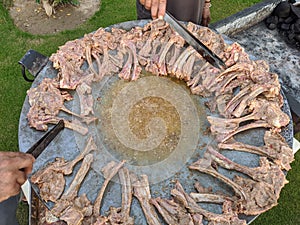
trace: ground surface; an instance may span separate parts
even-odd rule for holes
[[[49,17],[46,14],[44,9],[41,4],[36,3],[36,0],[14,0],[13,5],[9,10],[10,14],[13,19],[16,26],[20,29],[29,33],[34,34],[51,34],[66,30],[70,30],[77,27],[88,19],[92,16],[99,10],[101,0],[79,0],[80,5],[77,7],[70,5],[63,5],[55,8],[55,14]]]

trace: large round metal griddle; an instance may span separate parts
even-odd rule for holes
[[[117,161],[126,160],[126,167],[138,174],[147,174],[149,178],[152,197],[162,197],[169,198],[175,180],[179,180],[187,193],[194,191],[193,185],[197,180],[206,187],[212,186],[214,192],[220,191],[229,195],[235,195],[232,189],[222,182],[208,175],[189,170],[187,166],[201,157],[209,144],[214,144],[214,139],[209,133],[209,124],[205,117],[213,114],[205,107],[205,103],[208,99],[197,96],[191,94],[185,83],[171,78],[154,76],[144,73],[136,82],[127,82],[119,79],[117,74],[104,78],[101,82],[93,84],[94,110],[98,121],[89,125],[89,135],[83,136],[70,130],[66,129],[57,136],[35,162],[33,172],[37,171],[48,163],[54,161],[56,157],[62,157],[68,160],[72,160],[82,151],[89,136],[93,136],[98,148],[93,154],[95,159],[89,172],[80,189],[79,194],[86,193],[89,199],[93,202],[104,181],[101,171],[102,167],[112,160]],[[19,141],[20,151],[24,152],[43,136],[44,132],[38,131],[29,127],[26,117],[30,107],[27,96],[20,115],[19,130]],[[110,206],[121,207],[121,187],[116,176],[107,188],[101,209],[102,214],[108,211]],[[222,151],[222,153],[234,161],[250,167],[258,166],[258,155],[234,151]],[[253,129],[235,136],[238,141],[257,146],[263,145],[264,129]],[[46,77],[56,77],[57,72],[49,61],[34,81],[32,87],[36,86]],[[132,205],[131,212],[136,224],[146,224],[145,217],[138,202],[134,197]],[[106,29],[109,30],[113,27],[120,28],[127,30],[137,26],[143,26],[149,21],[131,21],[114,25]],[[282,130],[282,134],[291,147],[293,134],[292,121],[288,126]],[[78,113],[80,108],[78,97],[74,91],[74,100],[65,104],[67,108]],[[222,212],[221,205],[201,204],[205,209],[218,213]],[[80,165],[80,162],[75,168],[73,174],[65,179],[68,187]],[[218,170],[222,173],[231,178],[238,173],[233,171]],[[292,118],[285,96],[283,110]],[[155,136],[155,129],[160,129],[165,136]],[[61,112],[59,116],[69,119],[76,119]],[[251,221],[254,217],[246,217],[247,222]],[[231,42],[228,38],[224,36],[225,42]],[[143,109],[146,114],[140,113]],[[150,134],[151,139],[147,140]]]

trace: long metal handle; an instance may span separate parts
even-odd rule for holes
[[[64,122],[65,121],[61,120],[50,130],[38,141],[29,149],[26,153],[32,154],[36,159],[57,135],[64,127]]]
[[[222,68],[226,69],[226,66],[222,59],[221,59],[206,46],[198,39],[188,30],[175,18],[168,12],[166,12],[164,17],[165,21],[171,25],[176,32],[184,38],[186,42],[190,45],[206,60],[211,64],[217,68],[222,69]]]

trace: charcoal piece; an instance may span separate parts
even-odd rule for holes
[[[283,23],[285,19],[286,18],[283,18],[279,17],[278,19],[278,23]]]
[[[297,23],[293,24],[293,29],[294,33],[299,34],[300,32],[300,23],[295,24]]]
[[[271,30],[274,30],[277,26],[279,20],[278,16],[271,16],[269,17],[265,20],[265,21],[267,28]]]
[[[294,33],[295,25],[296,24],[291,24],[290,27],[290,32],[289,30],[290,33]]]
[[[291,41],[294,39],[295,35],[294,33],[289,33],[288,35],[288,39]]]
[[[284,23],[289,24],[291,24],[293,22],[294,18],[290,16],[288,17],[284,20]]]
[[[269,24],[267,24],[268,29],[272,30],[276,29],[277,25],[278,24],[271,23]]]
[[[288,31],[290,28],[290,24],[283,23],[280,25],[280,29],[285,30],[283,31]]]
[[[279,16],[277,17],[285,18],[289,16],[291,10],[291,6],[290,3],[289,3],[285,1],[286,2],[280,2],[275,8],[273,12],[273,14]]]
[[[294,39],[298,42],[300,42],[300,34],[296,34],[298,35],[295,35]]]

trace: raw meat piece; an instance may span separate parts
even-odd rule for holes
[[[82,163],[77,173],[72,182],[67,190],[57,202],[51,210],[51,213],[57,217],[66,221],[68,225],[79,224],[81,223],[85,216],[91,216],[92,212],[92,206],[90,202],[87,198],[85,194],[78,197],[77,196],[78,191],[86,175],[90,168],[91,164],[93,160],[93,155],[88,153],[84,158]]]
[[[238,164],[232,161],[212,148],[210,145],[207,150],[211,155],[212,160],[224,168],[231,170],[235,170],[245,174],[254,179],[252,180],[265,182],[274,186],[275,189],[275,193],[280,193],[280,191],[287,182],[287,181],[284,174],[278,166],[274,164],[267,160],[267,158],[263,157],[260,158],[260,166],[255,168],[252,168]]]
[[[108,215],[108,219],[111,224],[119,224],[130,225],[134,225],[134,218],[130,216],[130,211],[132,199],[132,192],[133,192],[131,183],[130,178],[129,171],[127,168],[123,167],[118,172],[121,185],[122,185],[122,204],[121,208],[110,207],[109,213]]]
[[[195,202],[199,203],[203,202],[210,203],[222,204],[226,201],[233,201],[233,199],[229,197],[216,194],[208,193],[190,193],[190,195],[194,200]]]
[[[238,117],[242,116],[245,111],[246,108],[251,102],[253,100],[261,94],[269,98],[273,98],[279,95],[280,90],[280,86],[279,85],[269,84],[255,84],[247,87],[243,89],[233,98],[229,101],[226,107],[226,111],[228,110],[227,114],[230,115],[234,115],[232,116]]]
[[[60,119],[56,116],[59,114],[59,111],[63,111],[67,113],[77,117],[83,119],[84,122],[87,118],[77,114],[67,109],[64,105],[65,100],[69,100],[72,99],[71,95],[65,92],[61,92],[58,88],[58,83],[54,80],[49,78],[45,78],[36,88],[32,88],[29,90],[27,92],[29,103],[31,106],[27,115],[28,120],[30,126],[35,128],[38,130],[47,130],[48,128],[47,124],[52,123],[56,123]],[[86,128],[80,129],[74,124],[64,120],[66,127],[77,131],[84,134],[86,133]]]
[[[291,169],[290,162],[291,164],[294,160],[294,155],[292,150],[288,145],[285,140],[278,132],[272,131],[266,131],[264,137],[264,139],[265,145],[260,147],[249,145],[239,142],[236,141],[232,139],[224,143],[221,143],[217,146],[221,149],[224,149],[241,151],[248,152],[256,154],[267,157],[273,161],[275,163],[282,169],[289,170]]]
[[[67,191],[62,195],[61,199],[66,199],[68,200],[73,199],[77,196],[80,186],[89,170],[92,162],[93,162],[93,155],[91,154],[87,154],[84,158],[81,166],[69,187]]]
[[[234,136],[235,135],[241,132],[252,129],[259,128],[271,128],[271,125],[268,123],[264,121],[259,120],[254,122],[244,125],[234,130],[234,131],[229,133],[219,134],[216,136],[216,140],[221,143],[222,143],[228,140]]]
[[[248,215],[257,215],[266,211],[275,206],[279,197],[279,193],[282,188],[287,182],[283,173],[278,168],[275,164],[271,164],[267,160],[263,158],[261,162],[266,169],[265,175],[262,175],[263,172],[258,169],[252,169],[237,165],[233,163],[228,160],[220,160],[216,161],[211,158],[217,158],[213,156],[208,152],[205,152],[204,157],[200,159],[188,168],[197,170],[204,173],[209,174],[221,180],[233,188],[235,192],[240,198],[233,202],[233,210],[238,213],[242,213]],[[229,179],[215,170],[211,166],[215,161],[223,167],[233,169],[231,168],[237,169],[250,176],[255,177],[256,180],[239,176],[235,176],[233,180]],[[258,172],[257,176],[254,176],[255,172]],[[211,149],[210,152],[214,152]]]
[[[181,204],[192,214],[197,214],[204,215],[202,216],[210,222],[208,223],[215,224],[229,224],[246,225],[246,221],[244,220],[240,220],[237,215],[237,213],[231,210],[228,210],[224,211],[223,209],[223,214],[218,214],[207,211],[200,207],[184,190],[180,183],[177,180],[175,187],[176,188],[171,191],[171,195],[174,197],[175,201],[179,202]]]
[[[40,192],[40,196],[42,197],[45,202],[50,201],[55,202],[59,199],[63,192],[65,187],[65,179],[63,175],[63,173],[59,173],[53,169],[57,166],[61,166],[66,164],[65,160],[60,158],[59,158],[54,162],[52,163],[43,169],[38,171],[30,178],[31,182],[37,184],[39,188]]]
[[[56,202],[61,196],[64,190],[65,186],[65,182],[64,175],[68,175],[72,173],[75,165],[87,155],[87,154],[96,149],[96,146],[91,136],[87,142],[85,149],[72,161],[68,162],[61,158],[57,158],[54,162],[49,164],[44,168],[40,170],[33,174],[30,181],[38,185],[40,190],[40,194],[45,201],[49,201]]]
[[[186,28],[191,32],[200,40],[210,49],[221,58],[226,45],[222,36],[222,35],[212,31],[212,30],[206,27],[200,27],[197,25],[191,22],[189,22]]]
[[[108,164],[102,169],[102,172],[105,178],[105,180],[98,194],[94,203],[93,215],[97,218],[100,214],[100,209],[103,196],[106,188],[110,180],[117,174],[120,169],[125,163],[125,161],[121,161],[118,165],[116,162],[113,161]]]
[[[226,184],[227,184],[231,187],[232,187],[235,192],[241,199],[245,199],[246,198],[246,194],[242,191],[244,190],[240,190],[240,187],[233,182],[233,181],[221,174],[216,171],[212,166],[212,160],[210,154],[207,152],[205,152],[204,156],[197,161],[188,167],[190,168],[188,169],[197,170],[200,172],[208,174],[222,181]]]
[[[227,67],[231,67],[233,65],[238,62],[249,62],[251,61],[248,54],[243,50],[245,49],[238,44],[239,43],[234,42],[234,43],[225,47],[224,51],[224,55],[225,63]]]
[[[197,214],[193,214],[196,216],[191,216],[188,212],[186,208],[172,200],[164,199],[160,198],[156,198],[154,199],[150,199],[150,203],[153,204],[164,219],[166,223],[171,225],[174,224],[182,225],[189,224],[197,224],[201,225],[202,223],[202,215]]]
[[[88,116],[89,114],[94,115],[93,104],[93,99],[91,86],[84,82],[77,86],[76,91],[79,97],[80,105],[80,115],[84,116]]]
[[[49,60],[53,62],[53,67],[59,70],[58,74],[59,82],[59,87],[63,89],[67,89],[74,90],[77,86],[80,81],[86,74],[81,68],[84,62],[85,58],[85,48],[83,44],[81,39],[77,39],[73,41],[69,41],[62,46],[60,46],[58,51],[50,56]]]
[[[161,224],[153,206],[150,203],[151,196],[148,178],[146,175],[141,175],[139,179],[135,174],[131,174],[131,180],[133,187],[133,192],[134,196],[138,199],[140,204],[142,208],[148,224],[151,225],[157,225]]]
[[[252,113],[248,115],[242,117],[236,118],[221,118],[209,116],[207,118],[211,125],[210,130],[211,128],[212,134],[219,135],[224,135],[232,133],[239,129],[239,125],[244,122],[251,121],[264,121],[268,123],[270,127],[279,128],[283,127],[289,124],[290,120],[289,116],[281,110],[277,102],[269,101],[263,98],[259,98],[252,101],[249,106],[249,111],[252,111]]]

